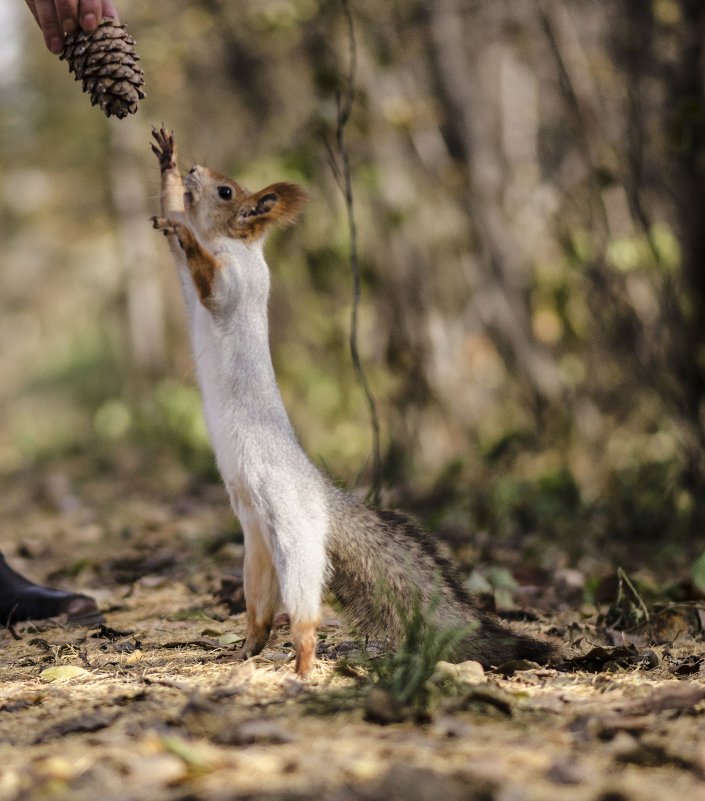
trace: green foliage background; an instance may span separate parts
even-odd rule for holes
[[[504,547],[548,566],[606,566],[617,560],[666,566],[685,564],[702,550],[705,257],[705,8],[695,0],[586,2],[359,0],[350,4],[356,28],[356,100],[347,134],[352,165],[363,282],[359,345],[380,412],[387,503],[410,506],[472,556]],[[364,489],[369,479],[371,438],[364,400],[355,380],[347,345],[351,297],[348,230],[326,143],[335,139],[336,93],[343,89],[351,45],[341,4],[333,0],[202,0],[124,0],[118,5],[142,58],[148,95],[135,119],[106,121],[70,77],[65,64],[46,52],[23,2],[1,0],[7,15],[0,102],[0,471],[9,482],[26,466],[76,453],[100,453],[108,461],[123,448],[171,454],[204,480],[217,479],[199,409],[177,284],[162,240],[149,229],[148,216],[158,210],[159,174],[148,146],[151,125],[163,122],[177,133],[183,166],[204,162],[253,189],[282,178],[305,184],[311,201],[297,228],[274,235],[267,249],[273,272],[272,348],[285,400],[308,453],[343,482]]]

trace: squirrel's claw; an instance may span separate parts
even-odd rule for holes
[[[176,167],[178,150],[173,134],[168,131],[163,124],[158,130],[155,125],[152,128],[152,135],[156,142],[151,144],[151,148],[159,160],[160,168],[162,172]]]
[[[150,219],[155,230],[162,231],[164,235],[168,235],[171,233],[175,233],[175,227],[173,222],[163,217],[153,216]]]

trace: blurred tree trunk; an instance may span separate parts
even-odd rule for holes
[[[525,377],[538,400],[556,400],[562,392],[562,381],[553,359],[534,337],[526,299],[533,278],[525,243],[517,241],[512,221],[508,219],[505,197],[508,182],[507,167],[519,163],[526,171],[537,170],[536,145],[537,128],[530,107],[536,100],[535,78],[528,69],[524,70],[509,50],[499,44],[503,27],[513,22],[514,5],[480,3],[469,12],[459,0],[438,0],[427,6],[432,64],[435,74],[437,95],[443,104],[445,135],[450,153],[465,167],[468,182],[465,197],[479,258],[479,268],[475,276],[473,312],[495,336],[511,366]],[[512,68],[520,88],[501,81]],[[532,25],[532,20],[522,19],[522,23]],[[520,115],[529,106],[530,114]],[[510,152],[514,146],[521,152]]]
[[[662,20],[637,0],[625,0],[625,27],[615,38],[617,57],[624,62],[628,88],[629,145],[625,183],[636,220],[648,234],[654,221],[665,214],[678,235],[681,251],[681,280],[666,279],[660,298],[662,328],[648,343],[652,358],[648,362],[652,382],[680,420],[687,459],[688,484],[700,495],[705,487],[705,291],[705,83],[705,5],[697,0],[685,0],[670,7],[674,16]]]

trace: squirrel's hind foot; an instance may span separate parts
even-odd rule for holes
[[[296,653],[295,664],[295,671],[300,677],[305,678],[310,674],[313,664],[316,648],[316,632],[318,621],[297,621],[291,620],[291,633],[295,648]]]

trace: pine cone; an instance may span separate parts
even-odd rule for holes
[[[136,65],[139,59],[134,50],[134,41],[127,33],[124,25],[116,25],[111,18],[106,18],[95,31],[87,32],[80,30],[66,35],[63,52],[60,58],[67,61],[70,72],[75,72],[76,80],[83,80],[83,92],[90,92],[92,105],[99,105],[107,116],[116,115],[119,119],[137,111],[138,101],[145,97],[142,87],[144,82],[142,70]]]

